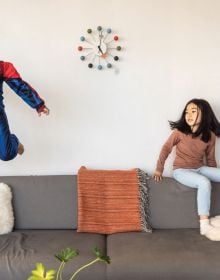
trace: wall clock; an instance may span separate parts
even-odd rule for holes
[[[94,30],[90,29],[92,28],[87,29],[87,36],[81,36],[80,38],[81,44],[78,48],[78,50],[81,54],[80,59],[86,62],[89,68],[95,68],[99,70],[106,68],[112,68],[114,63],[115,62],[119,61],[118,53],[122,48],[118,43],[120,36],[114,35],[111,28],[104,29],[103,27],[99,26]]]

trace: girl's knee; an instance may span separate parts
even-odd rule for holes
[[[212,187],[211,183],[209,179],[205,177],[204,177],[200,178],[200,179],[198,183],[198,187],[199,189],[203,189],[205,191],[210,192]]]

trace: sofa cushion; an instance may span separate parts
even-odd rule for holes
[[[165,178],[161,181],[157,182],[152,179],[148,180],[148,183],[150,195],[150,220],[151,224],[154,229],[158,229],[191,228],[198,228],[199,226],[197,211],[197,190],[183,185],[172,178]],[[212,183],[212,192],[211,215],[220,215],[220,183]]]
[[[77,189],[76,176],[70,175],[54,175],[52,176],[4,176],[0,177],[0,181],[4,182],[10,186],[13,194],[13,203],[15,219],[15,229],[76,229],[77,225]]]
[[[22,231],[17,231],[9,234],[0,236],[0,246],[1,250],[0,259],[0,280],[22,280],[26,279],[31,275],[31,271],[34,270],[37,262],[42,262],[47,269],[57,269],[60,263],[54,256],[55,254],[68,247],[75,249],[79,252],[79,256],[75,257],[74,259],[67,263],[64,270],[63,279],[69,279],[73,272],[82,265],[87,263],[95,258],[95,256],[92,250],[97,245],[103,253],[106,254],[106,247],[105,245],[106,239],[104,235],[90,234],[80,234],[73,230],[26,230]],[[89,279],[94,280],[101,280],[105,279],[106,268],[106,264],[99,262],[91,266],[80,273],[80,279],[85,280]]]
[[[171,229],[169,230],[155,230],[153,234],[139,233],[120,233],[107,236],[107,251],[112,260],[111,265],[107,266],[107,278],[110,280],[141,280],[145,279],[150,280],[190,280],[194,279],[203,280],[219,280],[220,272],[220,267],[219,263],[220,257],[220,242],[214,242],[199,234],[199,229]]]

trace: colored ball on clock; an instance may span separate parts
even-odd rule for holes
[[[80,45],[78,48],[78,51],[82,51],[83,49],[82,45],[81,47]]]
[[[114,40],[117,41],[118,41],[119,37],[118,36],[114,36]]]
[[[80,58],[83,62],[85,60],[85,56],[80,56]]]
[[[108,33],[111,33],[112,32],[111,28],[109,28],[105,31]]]
[[[114,56],[114,60],[117,61],[119,60],[119,57],[118,56]]]
[[[112,66],[112,64],[111,63],[107,63],[107,68],[111,68]]]
[[[91,34],[89,33],[92,33],[92,29],[88,29],[87,32],[87,33]]]
[[[100,27],[99,25],[97,28],[98,31],[101,31],[102,29],[101,25]]]
[[[81,36],[80,39],[81,41],[85,41],[85,37],[83,36]]]
[[[99,70],[102,70],[103,66],[102,68],[102,65],[99,64],[98,67]]]
[[[93,64],[91,63],[89,63],[88,66],[89,68],[93,68]]]
[[[117,46],[116,48],[119,52],[121,50],[121,46]]]

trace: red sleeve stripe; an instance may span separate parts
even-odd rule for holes
[[[14,67],[12,63],[8,62],[4,62],[4,71],[3,75],[5,79],[12,78],[20,78],[20,76],[16,69]]]

